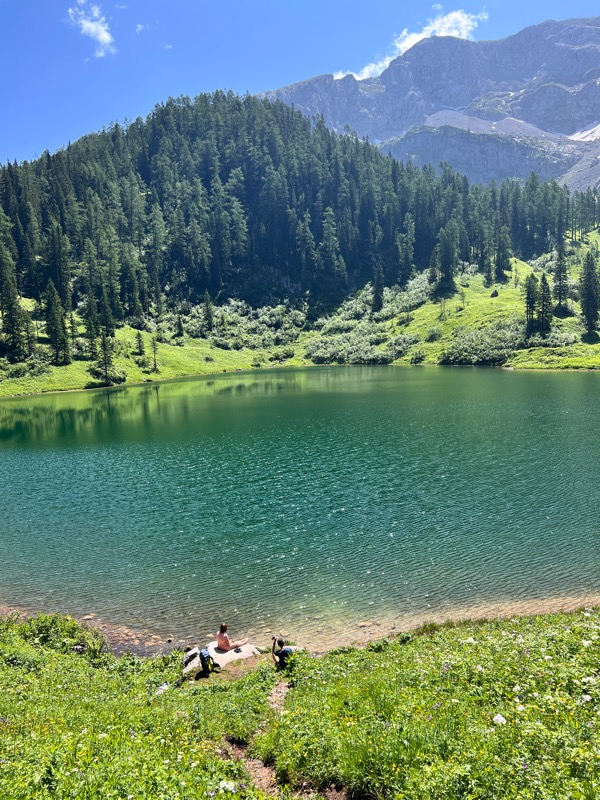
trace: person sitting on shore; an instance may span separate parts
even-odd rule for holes
[[[221,650],[228,651],[241,647],[249,642],[247,638],[233,642],[232,643],[227,633],[227,624],[221,623],[219,631],[217,635],[217,648]]]
[[[290,657],[293,651],[291,646],[285,646],[285,641],[282,637],[277,638],[273,635],[272,640],[272,657],[277,669],[284,669],[287,665]],[[278,648],[276,651],[276,644]]]

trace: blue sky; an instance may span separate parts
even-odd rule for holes
[[[52,152],[83,135],[114,122],[146,115],[156,103],[181,94],[194,95],[219,88],[254,93],[325,73],[377,74],[390,59],[425,34],[451,33],[478,40],[501,38],[540,21],[599,15],[598,0],[573,0],[569,3],[546,0],[486,0],[449,4],[404,0],[376,0],[367,4],[353,0],[4,0],[0,14],[1,31],[0,68],[3,75],[3,114],[0,123],[0,161],[32,159],[47,149]]]

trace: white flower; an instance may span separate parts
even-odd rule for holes
[[[583,647],[589,647],[592,643],[592,641],[590,640],[583,640],[582,643]]]
[[[520,685],[517,685],[513,687],[513,691],[516,695],[517,694],[519,693],[521,689]]]
[[[493,722],[497,725],[505,725],[507,721],[506,720],[502,715],[498,713],[493,718]]]
[[[235,792],[236,786],[236,784],[232,781],[230,781],[222,780],[219,785],[219,789],[230,792]]]
[[[584,703],[590,702],[592,699],[593,698],[589,695],[586,694],[582,695],[581,702]]]
[[[518,705],[517,707],[517,711],[521,712],[525,711],[525,707],[522,705]]]

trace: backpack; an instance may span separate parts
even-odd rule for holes
[[[205,648],[200,651],[199,655],[202,669],[196,677],[208,677],[213,672],[220,672],[220,665],[213,659],[208,650]]]

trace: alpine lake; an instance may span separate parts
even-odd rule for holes
[[[318,650],[397,632],[427,620],[519,613],[597,603],[600,595],[599,503],[600,499],[600,373],[529,373],[467,368],[341,367],[235,373],[116,389],[9,399],[0,402],[0,605],[32,611],[65,612],[133,631],[141,643],[206,642],[225,620],[233,637],[249,636],[259,645],[270,645],[270,634],[283,633],[299,644]]]

